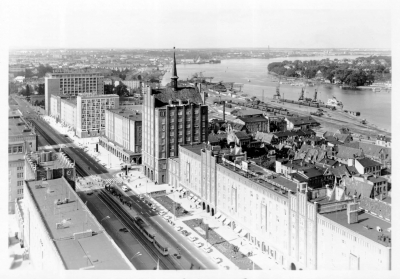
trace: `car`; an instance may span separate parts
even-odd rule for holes
[[[221,258],[214,256],[211,257],[211,258],[214,262],[218,264],[218,263],[222,262]]]
[[[197,238],[193,236],[189,236],[188,239],[193,242],[197,240]]]
[[[204,244],[203,243],[198,241],[199,242],[195,242],[195,246],[199,248],[201,248]]]
[[[144,198],[142,195],[140,196],[139,197],[140,200],[144,200]]]
[[[212,249],[210,247],[204,246],[202,248],[203,252],[204,250],[207,254],[208,253],[212,252]]]
[[[167,212],[163,210],[159,212],[159,215],[163,215],[167,214]]]
[[[180,226],[176,226],[174,227],[176,231],[181,231],[183,228]]]
[[[186,230],[182,230],[181,232],[183,235],[188,236],[189,234]]]
[[[127,186],[123,185],[122,188],[123,191],[126,192],[130,190]]]
[[[153,205],[150,207],[154,210],[156,210],[158,208],[154,205]]]
[[[166,220],[168,220],[172,218],[172,217],[168,215],[165,215],[162,217]]]
[[[126,228],[122,228],[118,230],[121,232],[128,232],[128,229]]]
[[[93,191],[91,190],[87,192],[87,195],[92,195],[93,193]]]

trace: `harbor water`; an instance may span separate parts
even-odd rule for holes
[[[177,68],[179,79],[184,80],[191,78],[194,73],[201,73],[205,77],[213,77],[212,82],[233,82],[243,84],[241,91],[251,96],[255,96],[262,100],[264,95],[265,100],[271,99],[276,92],[277,80],[274,76],[268,74],[268,64],[275,62],[302,60],[320,60],[326,58],[335,59],[341,59],[343,58],[352,59],[360,56],[321,56],[319,57],[294,57],[267,59],[242,59],[222,60],[220,64],[178,64]],[[376,92],[367,89],[353,90],[342,90],[336,85],[325,84],[317,86],[307,86],[305,89],[305,97],[313,99],[316,88],[318,92],[318,99],[325,103],[334,96],[344,104],[343,110],[358,111],[361,113],[360,120],[365,119],[370,123],[387,130],[391,132],[391,91],[384,91]],[[281,96],[287,99],[298,100],[301,91],[301,87],[288,84],[280,84],[280,90]],[[171,73],[167,71],[162,82],[164,85],[169,82]]]

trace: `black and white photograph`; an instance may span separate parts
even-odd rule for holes
[[[4,155],[8,144],[8,160],[1,168],[9,182],[2,195],[2,232],[3,254],[4,278],[52,278],[56,277],[145,278],[395,278],[397,252],[392,247],[392,215],[395,234],[397,226],[395,192],[391,179],[396,180],[396,130],[400,125],[396,118],[395,69],[396,24],[399,10],[396,1],[349,1],[195,0],[113,0],[17,0],[1,3],[1,24],[5,32],[0,58],[2,95],[2,144]]]

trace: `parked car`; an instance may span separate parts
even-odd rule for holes
[[[174,226],[175,230],[180,231],[183,229],[181,226],[175,226],[175,228]]]
[[[87,192],[87,195],[92,195],[93,193],[93,191],[91,190]]]
[[[141,194],[139,197],[140,200],[144,200],[144,198]]]
[[[190,233],[185,230],[182,230],[181,232],[184,236],[188,236],[189,234]]]
[[[196,247],[201,248],[204,244],[203,243],[198,241],[199,242],[195,242]]]
[[[197,238],[193,236],[189,236],[188,239],[193,242],[197,240]]]
[[[168,220],[172,218],[172,217],[168,215],[165,215],[162,217],[166,220]]]
[[[156,210],[158,208],[154,205],[153,205],[150,207],[154,210]]]
[[[122,188],[123,191],[125,192],[129,191],[129,188],[127,186],[123,185]]]
[[[206,246],[203,246],[202,249],[204,251],[207,253],[209,253],[213,250],[212,249]]]
[[[211,258],[214,262],[218,264],[218,263],[222,262],[221,258],[214,256],[211,257]]]
[[[130,231],[126,228],[122,228],[118,230],[121,232],[126,232]]]

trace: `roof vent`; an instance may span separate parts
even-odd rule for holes
[[[378,226],[377,225],[376,229],[378,232],[382,232],[382,228]]]

